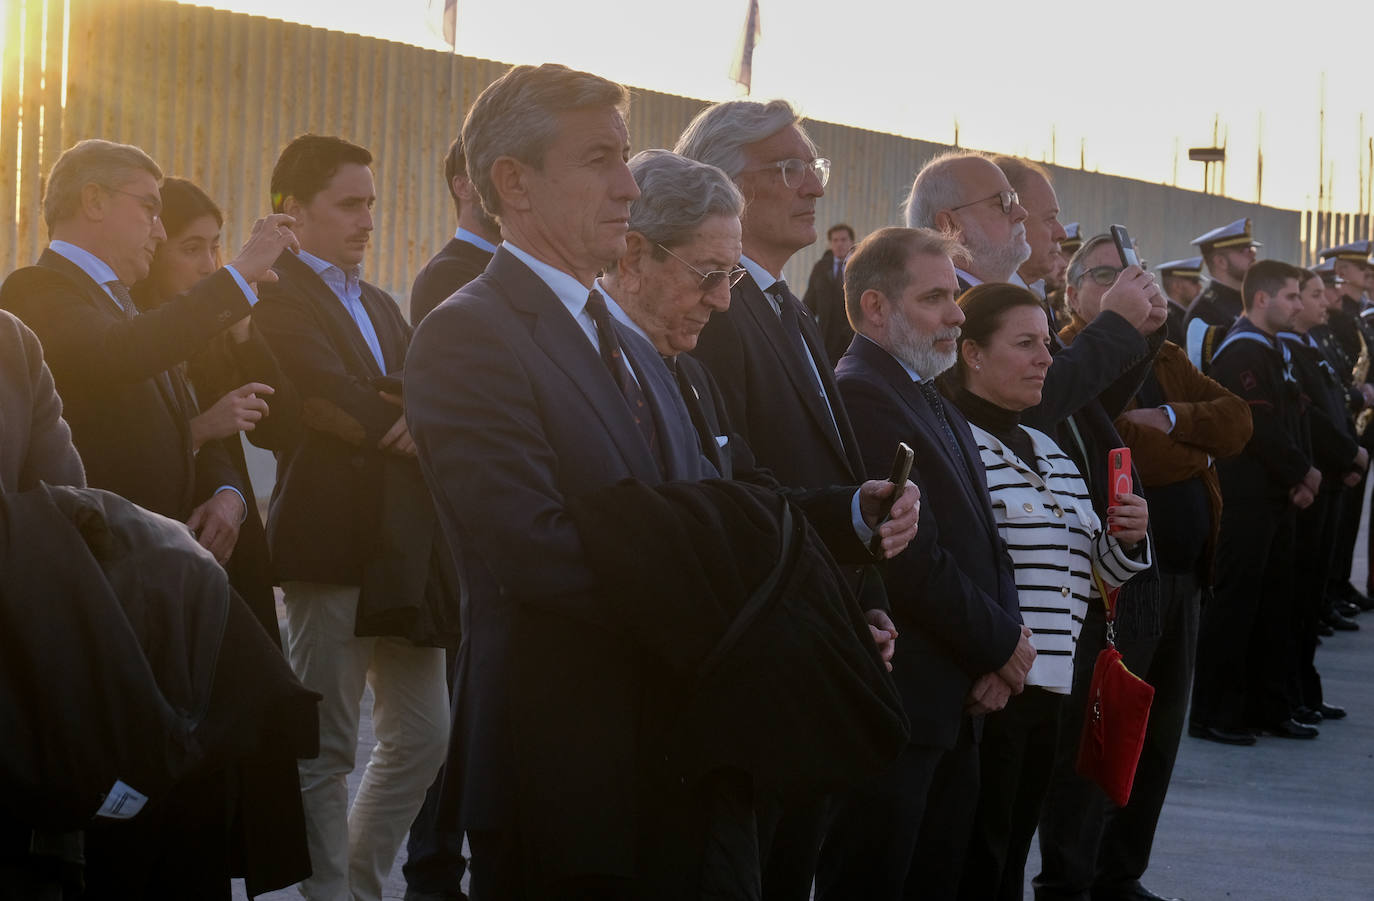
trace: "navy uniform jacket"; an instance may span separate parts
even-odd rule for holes
[[[1281,510],[1288,507],[1290,489],[1302,481],[1312,464],[1310,438],[1303,417],[1301,389],[1288,356],[1274,340],[1243,317],[1235,322],[1214,357],[1210,377],[1249,404],[1253,426],[1253,433],[1242,454],[1217,462],[1224,497],[1267,498]]]

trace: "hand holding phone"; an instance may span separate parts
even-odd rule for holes
[[[870,552],[877,556],[881,556],[882,552],[881,544],[882,540],[877,531],[890,519],[891,507],[902,497],[914,463],[914,450],[904,442],[899,442],[888,481],[895,486],[891,493],[882,500],[870,544]]]
[[[1123,267],[1135,266],[1140,268],[1140,262],[1132,240],[1126,228],[1120,225],[1112,225],[1109,230],[1118,251]]]
[[[1127,494],[1134,494],[1131,457],[1131,451],[1129,447],[1119,447],[1109,451],[1109,507],[1119,506],[1121,496]],[[1109,532],[1114,533],[1120,530],[1114,525],[1109,527]]]

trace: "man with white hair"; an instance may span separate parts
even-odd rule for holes
[[[741,264],[748,272],[732,290],[729,309],[710,318],[693,352],[718,381],[729,417],[759,460],[787,488],[812,490],[864,482],[865,466],[814,321],[782,278],[783,268],[795,253],[816,241],[815,208],[829,178],[830,160],[819,157],[796,112],[788,102],[740,100],[709,106],[690,123],[674,148],[678,154],[718,167],[734,180],[744,197]],[[763,897],[808,899],[823,830],[825,801],[815,800],[773,804],[773,817],[760,813],[761,844],[767,857]],[[884,632],[892,630],[881,582],[872,566],[853,565],[848,572],[871,625]],[[867,486],[852,501],[853,538],[848,555],[836,557],[855,564],[864,559],[870,529],[861,509],[871,495]],[[867,473],[881,479],[885,470]]]
[[[1026,235],[1027,211],[1006,172],[989,157],[975,151],[953,150],[931,159],[916,176],[904,209],[908,227],[934,228],[954,234],[968,250],[972,260],[958,272],[961,290],[986,281],[1004,281],[1022,284],[1016,270],[1033,257]],[[1165,302],[1151,278],[1136,267],[1127,267],[1123,289],[1068,349],[1051,333],[1051,347],[1055,357],[1046,377],[1040,404],[1026,411],[1023,418],[1029,425],[1051,434],[1065,419],[1099,398],[1110,416],[1119,413],[1131,399],[1162,338],[1146,341],[1165,322]],[[1058,203],[1047,177],[1016,161],[1005,167],[1030,189],[1030,195],[1044,200],[1035,205],[1057,211]],[[1047,245],[1063,229],[1045,229]]]

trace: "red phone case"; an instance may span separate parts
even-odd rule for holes
[[[1109,451],[1109,506],[1118,506],[1120,495],[1133,493],[1133,482],[1131,462],[1131,452],[1129,447],[1121,447]],[[1117,531],[1114,527],[1111,531]]]

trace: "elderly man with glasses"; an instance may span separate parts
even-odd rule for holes
[[[738,100],[710,106],[691,122],[676,144],[676,153],[723,169],[744,195],[740,263],[748,274],[731,289],[729,309],[711,317],[692,352],[717,380],[730,420],[763,465],[787,488],[815,490],[864,482],[866,467],[814,322],[781,275],[792,255],[816,241],[815,210],[830,175],[830,161],[819,157],[794,108],[785,101]],[[767,858],[763,887],[765,899],[808,899],[824,827],[826,799],[774,799],[760,813],[760,841]],[[880,559],[865,552],[880,504],[875,482],[869,482],[853,495],[851,514],[853,529],[846,553],[835,555],[844,563],[871,625],[881,632],[893,633],[885,592],[871,564]]]

